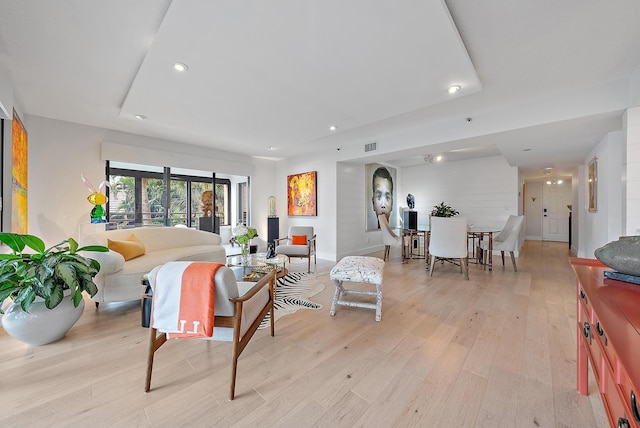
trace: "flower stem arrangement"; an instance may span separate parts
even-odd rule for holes
[[[242,224],[238,224],[233,230],[234,238],[236,242],[240,244],[241,248],[241,254],[244,264],[246,265],[248,261],[249,249],[249,243],[253,238],[258,236],[257,232],[255,228],[248,227]]]
[[[445,204],[443,200],[439,205],[435,205],[432,211],[431,212],[431,216],[438,217],[453,217],[459,214],[459,212],[450,206]]]
[[[105,252],[109,251],[107,247],[96,245],[80,247],[74,239],[70,238],[47,249],[43,240],[33,235],[10,233],[0,233],[0,241],[9,247],[13,252],[6,254],[0,254],[0,303],[7,298],[11,298],[15,304],[19,304],[23,311],[27,312],[37,297],[42,298],[47,309],[53,309],[62,302],[65,290],[70,290],[71,299],[76,308],[83,299],[82,292],[86,291],[90,296],[94,296],[98,291],[93,279],[100,269],[100,265],[96,260],[79,255],[78,251],[90,251]],[[24,252],[25,248],[33,249],[33,252]]]

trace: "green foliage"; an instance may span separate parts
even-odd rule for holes
[[[37,296],[43,299],[47,308],[53,309],[63,300],[63,292],[66,288],[71,290],[71,297],[76,308],[82,299],[82,292],[86,291],[90,296],[94,296],[98,291],[93,279],[100,269],[100,264],[96,260],[76,254],[80,251],[90,251],[105,252],[109,251],[107,247],[95,245],[80,247],[74,239],[70,238],[47,249],[41,239],[33,235],[9,233],[0,233],[0,241],[8,246],[13,252],[8,254],[0,254],[0,302],[9,297],[16,303],[20,304],[23,310],[27,311]],[[26,247],[36,252],[30,253],[24,253]]]
[[[459,212],[443,202],[442,201],[439,205],[435,205],[434,208],[431,213],[431,216],[436,217],[451,217],[455,216],[459,214]]]
[[[247,244],[253,238],[258,236],[256,228],[249,227],[239,224],[233,230],[235,240],[240,244]]]

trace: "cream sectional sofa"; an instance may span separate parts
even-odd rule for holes
[[[86,256],[96,259],[100,263],[101,268],[94,281],[98,287],[98,293],[91,299],[96,302],[96,306],[101,302],[113,302],[128,301],[140,299],[144,291],[141,281],[142,277],[157,266],[170,261],[208,261],[226,263],[226,254],[219,235],[214,233],[185,228],[171,227],[144,227],[139,228],[104,231],[81,237],[81,245],[95,244],[107,246],[107,240],[124,241],[133,234],[146,247],[143,255],[126,261],[122,255],[114,250],[106,253],[92,252],[85,252]]]
[[[232,230],[232,226],[220,226],[220,230],[221,244],[225,250],[227,256],[239,255],[241,253],[241,249],[239,244],[235,244],[235,245],[231,243],[231,239],[233,236]]]

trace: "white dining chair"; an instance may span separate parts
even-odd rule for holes
[[[503,267],[505,264],[505,251],[509,251],[514,269],[517,273],[517,267],[514,253],[520,249],[520,233],[524,223],[525,216],[519,216],[511,215],[504,227],[497,236],[493,238],[492,249],[501,251],[502,261]],[[483,253],[484,262],[486,263],[489,249],[489,243],[487,239],[484,239],[479,242],[479,246]]]
[[[382,241],[385,246],[383,260],[386,261],[389,256],[391,246],[392,247],[400,247],[402,244],[402,238],[394,233],[394,232],[390,226],[386,217],[383,213],[378,218],[382,235]]]
[[[466,218],[454,217],[431,217],[429,249],[430,261],[430,276],[433,276],[435,262],[437,259],[450,261],[458,259],[461,270],[467,280],[469,279],[468,269],[467,226],[467,222]]]

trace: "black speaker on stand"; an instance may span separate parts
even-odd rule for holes
[[[274,243],[275,239],[279,239],[279,218],[270,216],[268,218],[268,237],[267,242],[270,243]]]
[[[403,219],[404,229],[415,230],[419,229],[418,228],[417,211],[404,211],[404,217]]]

